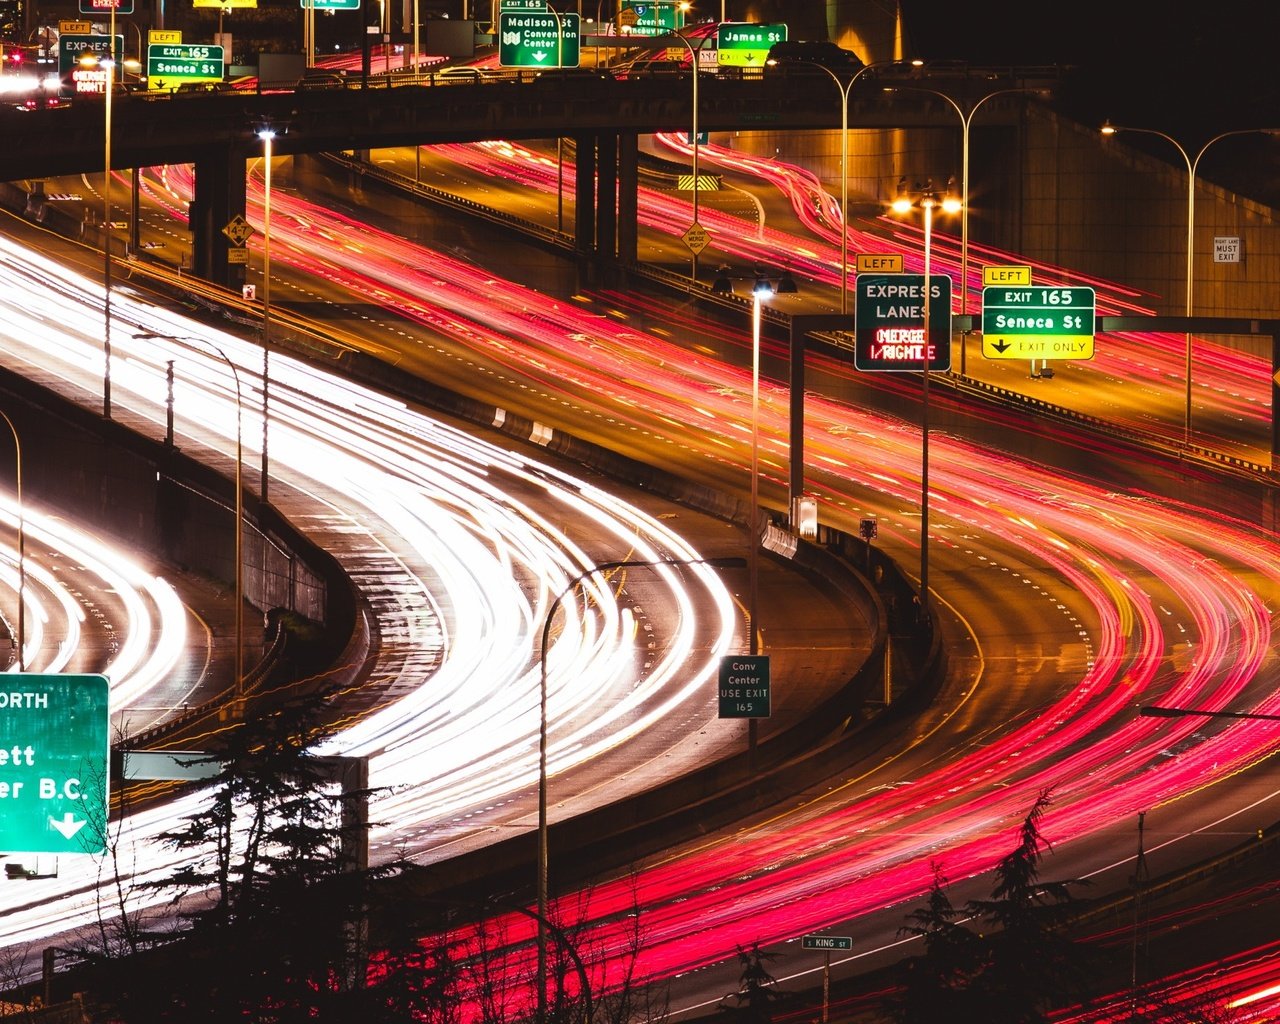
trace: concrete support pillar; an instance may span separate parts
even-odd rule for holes
[[[618,133],[606,132],[597,137],[598,155],[597,257],[602,264],[611,264],[616,257],[618,228]]]
[[[619,136],[618,171],[618,209],[617,260],[623,264],[635,264],[638,260],[638,136],[634,133],[625,133]]]
[[[593,135],[580,135],[575,137],[575,230],[576,248],[581,253],[591,253],[596,247],[596,141]]]
[[[230,243],[222,230],[235,214],[244,215],[246,207],[246,160],[243,153],[223,150],[196,158],[194,167],[195,189],[189,212],[189,229],[192,234],[193,271],[196,276],[225,287],[236,287],[243,280],[244,267],[230,267],[226,258]]]

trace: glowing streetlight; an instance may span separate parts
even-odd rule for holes
[[[894,213],[903,214],[918,206],[923,212],[924,241],[923,296],[922,395],[921,515],[920,570],[920,618],[927,623],[929,616],[928,553],[929,531],[929,384],[933,345],[931,337],[931,242],[933,213],[936,208],[949,215],[960,211],[962,205],[956,199],[926,183],[924,187],[911,193],[903,192],[891,203]],[[950,337],[945,342],[950,345]]]
[[[1196,170],[1202,156],[1215,142],[1228,137],[1247,134],[1261,134],[1280,135],[1280,128],[1257,128],[1226,131],[1215,136],[1202,145],[1193,159],[1185,147],[1173,137],[1159,130],[1115,125],[1107,121],[1099,131],[1107,137],[1122,132],[1132,132],[1157,136],[1171,143],[1177,150],[1184,160],[1188,175],[1188,188],[1185,279],[1185,317],[1193,317],[1195,192]],[[1192,416],[1192,333],[1188,324],[1185,355],[1185,396],[1184,441],[1189,443],[1191,438]]]

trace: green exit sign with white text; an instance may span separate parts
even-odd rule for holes
[[[0,693],[0,849],[8,853],[102,853],[105,847],[108,804],[109,724],[109,683],[104,675],[8,675]]]

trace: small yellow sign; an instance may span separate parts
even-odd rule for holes
[[[1090,360],[1094,358],[1095,338],[1091,335],[1060,335],[1000,337],[984,335],[982,339],[982,353],[985,358],[1010,360],[1045,359]]]
[[[59,21],[59,31],[60,35],[87,35],[92,34],[92,23],[85,21]]]
[[[1032,283],[1030,266],[984,266],[983,271],[983,286],[999,286],[1003,285],[1018,286],[1030,286]]]
[[[249,261],[248,256],[248,249],[242,246],[227,248],[227,263],[230,265],[247,265]]]
[[[149,29],[147,37],[149,45],[177,45],[182,43],[182,32],[178,30]]]
[[[855,272],[859,274],[868,273],[902,273],[904,267],[902,254],[856,254]]]
[[[682,239],[686,245],[695,255],[699,254],[708,246],[710,241],[708,233],[701,225],[695,222],[682,234]]]
[[[255,230],[242,216],[237,214],[222,228],[222,233],[237,247],[242,247]]]

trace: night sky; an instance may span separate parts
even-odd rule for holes
[[[1280,71],[1277,46],[1280,23],[1275,0],[1223,0],[1215,4],[1126,0],[1071,2],[1067,0],[980,0],[966,5],[950,0],[900,0],[913,55],[937,59],[964,59],[975,65],[1056,65],[1072,69],[1063,76],[1060,103],[1064,111],[1087,123],[1114,122],[1165,130],[1190,148],[1225,130],[1280,126]]]

